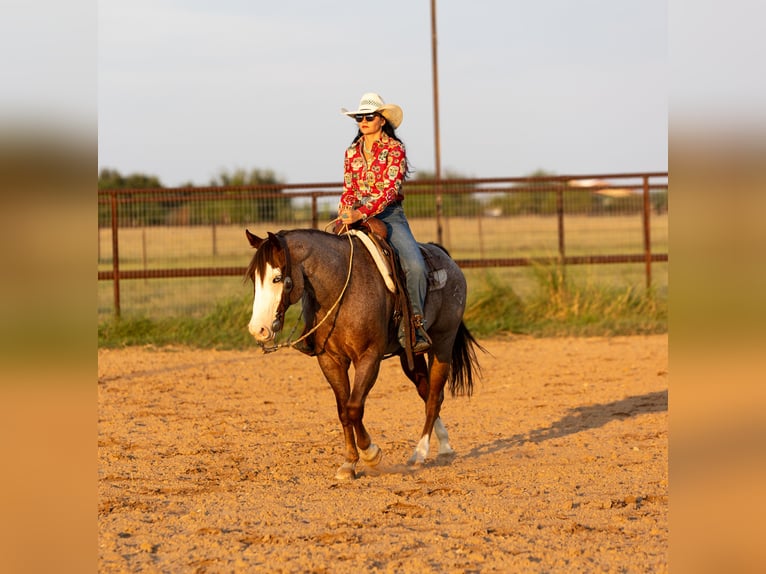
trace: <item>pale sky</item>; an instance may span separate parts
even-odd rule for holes
[[[341,181],[343,151],[357,131],[354,121],[340,114],[340,107],[355,109],[363,92],[373,91],[404,109],[404,120],[397,132],[405,143],[414,170],[434,171],[430,0],[395,0],[367,3],[351,0],[98,0],[98,88],[99,168],[115,168],[124,174],[139,172],[158,176],[166,187],[189,182],[204,186],[223,169],[270,169],[288,183]],[[540,168],[558,174],[600,174],[668,170],[668,8],[666,0],[480,0],[472,1],[437,1],[438,63],[442,169],[470,177],[524,176]]]

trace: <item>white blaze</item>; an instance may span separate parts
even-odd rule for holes
[[[257,271],[254,277],[254,294],[252,315],[248,327],[251,334],[257,341],[271,341],[275,335],[272,329],[272,325],[275,319],[278,306],[281,299],[284,284],[282,280],[282,275],[280,269],[267,264],[264,273],[264,277],[259,277]]]

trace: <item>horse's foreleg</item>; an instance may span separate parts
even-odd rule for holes
[[[382,460],[382,451],[372,440],[363,422],[365,401],[368,394],[374,384],[378,374],[380,362],[376,355],[371,354],[372,359],[361,361],[355,366],[354,386],[347,404],[347,410],[356,435],[356,444],[363,462],[369,466],[376,466]]]
[[[352,394],[352,396],[347,407],[348,414],[350,421],[349,427],[355,432],[356,440],[356,448],[358,448],[359,456],[366,465],[373,466],[378,465],[382,458],[382,450],[373,442],[369,433],[363,423],[364,407],[364,403],[359,404],[355,402]]]
[[[359,454],[357,450],[352,419],[349,414],[348,405],[350,393],[350,386],[348,376],[348,364],[339,364],[332,360],[326,355],[321,355],[319,363],[322,370],[335,395],[338,417],[344,433],[345,455],[345,462],[337,469],[336,478],[343,480],[355,478],[355,467],[359,459]]]
[[[346,408],[346,398],[336,396],[338,416],[341,423],[344,435],[345,449],[345,461],[338,469],[336,473],[336,478],[342,480],[356,478],[355,469],[356,465],[359,459],[359,454],[356,446],[353,426]]]

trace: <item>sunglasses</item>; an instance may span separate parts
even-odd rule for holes
[[[370,122],[374,120],[378,115],[377,113],[372,113],[374,114],[368,114],[366,115],[362,114],[358,114],[354,116],[354,120],[355,119],[357,123],[361,123],[363,120],[366,121]]]

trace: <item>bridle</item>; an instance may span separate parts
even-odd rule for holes
[[[284,286],[272,326],[272,330],[275,334],[283,328],[286,310],[295,302],[290,300],[293,285],[290,253],[286,242],[280,233],[273,236],[277,239],[285,257],[285,264],[282,271]],[[259,342],[264,353],[272,352],[284,347],[291,347],[302,341],[315,332],[331,315],[342,299],[350,281],[354,254],[354,246],[351,235],[347,234],[349,240],[350,250],[348,270],[344,286],[335,302],[330,308],[321,321],[295,341],[289,340],[297,327],[297,322],[291,331],[287,342],[280,344],[275,343],[268,347]]]
[[[293,288],[293,284],[290,253],[287,247],[286,241],[279,234],[275,236],[285,257],[285,264],[282,270],[282,276],[283,288],[279,304],[276,311],[275,318],[272,324],[272,331],[275,333],[281,330],[284,324],[284,318],[287,310],[293,302],[289,299]]]

